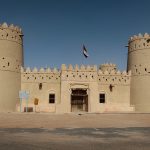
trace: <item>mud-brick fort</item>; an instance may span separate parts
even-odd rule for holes
[[[128,42],[128,54],[127,67],[126,71],[120,72],[115,64],[102,64],[98,66],[88,66],[80,65],[82,66],[74,65],[76,66],[62,64],[61,69],[53,68],[40,69],[34,68],[32,69],[23,67],[23,34],[21,28],[3,23],[0,27],[0,112],[25,111],[25,110],[42,112],[57,113],[82,112],[96,113],[109,112],[150,112],[150,35],[146,33],[145,34],[131,37]],[[29,92],[28,105],[26,105],[26,101],[22,99],[22,103],[20,106],[19,92],[20,90]],[[35,100],[39,103],[35,107]]]

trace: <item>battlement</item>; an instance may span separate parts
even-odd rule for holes
[[[86,65],[88,66],[80,65],[82,66],[75,65],[74,67],[70,64],[71,65],[67,66],[64,64],[62,64],[61,69],[61,78],[63,81],[67,81],[71,82],[69,81],[85,82],[91,82],[95,81],[96,83],[97,79],[97,67],[96,65],[92,66]]]
[[[124,70],[125,71],[120,72],[122,71],[116,70],[118,71],[113,70],[110,72],[106,71],[108,70],[104,71],[100,69],[98,71],[99,76],[100,75],[118,75],[127,76],[131,76],[131,71],[128,71],[128,72]]]
[[[21,68],[22,80],[24,82],[57,82],[61,80],[66,81],[88,82],[98,82],[102,84],[109,84],[112,82],[116,84],[130,84],[130,81],[131,71],[128,72],[124,71],[122,72],[114,70],[109,71],[107,70],[97,70],[97,67],[95,66],[87,66],[81,65],[79,68],[77,64],[74,68],[72,67],[74,66],[70,65],[67,67],[63,64],[61,68],[63,70],[59,70],[55,68],[54,69],[46,68],[47,69],[43,68],[38,69],[36,68],[30,69],[30,67],[24,68],[23,67]],[[111,66],[115,67],[117,65],[112,64],[107,65],[109,66],[112,65]],[[106,65],[108,64],[104,64]]]
[[[25,68],[21,67],[21,73],[56,73],[54,74],[59,73],[61,72],[56,68],[50,69],[52,68],[43,68],[43,67],[39,69],[38,70],[35,66],[32,70],[30,67]]]
[[[150,34],[146,33],[142,35],[140,32],[138,35],[133,35],[135,36],[131,37],[130,36],[129,43],[134,41],[137,40],[145,38],[149,38],[148,39],[150,38]]]
[[[53,69],[48,68],[44,69],[46,68],[40,68],[39,71],[36,67],[32,69],[30,69],[30,67],[25,68],[21,67],[21,78],[22,82],[35,82],[39,83],[48,82],[59,82],[60,80],[60,72],[59,70],[55,68]]]
[[[77,64],[73,67],[71,64],[68,66],[64,64],[62,64],[61,69],[63,71],[71,71],[84,72],[82,71],[89,72],[93,72],[97,71],[97,66],[96,65],[92,66],[87,65],[87,66],[82,65],[80,66],[77,65]]]
[[[109,67],[107,66],[112,67],[116,67],[116,64],[109,63],[105,63],[100,65],[102,67]]]
[[[20,44],[22,44],[22,38],[23,34],[21,28],[17,26],[12,25],[14,24],[8,25],[6,24],[8,23],[2,23],[4,24],[0,24],[0,40],[6,40],[16,42]]]
[[[20,33],[22,33],[22,29],[18,26],[14,26],[13,24],[8,25],[5,21],[3,24],[0,24],[0,28],[3,29],[7,29],[14,30]]]
[[[132,71],[126,72],[127,71],[120,72],[119,70],[117,71],[113,70],[110,72],[106,71],[108,70],[104,71],[100,70],[98,72],[98,82],[101,84],[110,84],[115,85],[117,84],[122,85],[120,84],[128,85],[130,84],[131,72]]]
[[[108,63],[104,63],[106,64],[101,64],[99,68],[99,69],[103,71],[103,72],[108,71],[109,72],[118,70],[117,69],[117,68],[116,64]]]

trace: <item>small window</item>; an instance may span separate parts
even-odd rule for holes
[[[105,103],[105,94],[99,94],[99,102],[101,103]]]
[[[55,103],[55,94],[49,94],[49,103]]]
[[[42,83],[39,83],[39,90],[42,90]]]
[[[136,68],[136,74],[138,70]]]

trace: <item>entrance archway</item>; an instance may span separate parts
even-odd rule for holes
[[[88,112],[88,98],[87,89],[72,89],[71,98],[71,112]]]

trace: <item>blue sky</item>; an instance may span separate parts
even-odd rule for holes
[[[61,68],[60,67],[62,63],[69,64],[95,64],[97,65],[108,62],[116,63],[121,71],[122,70],[126,69],[127,49],[124,45],[127,45],[129,37],[135,34],[148,32],[150,33],[150,0],[78,0],[21,0],[5,1],[0,0],[0,22],[7,22],[8,24],[12,23],[21,26],[24,34],[24,55],[25,67],[29,66],[32,68],[35,66],[39,68],[48,66]],[[88,50],[90,56],[86,60],[82,54],[82,45],[84,44]]]

